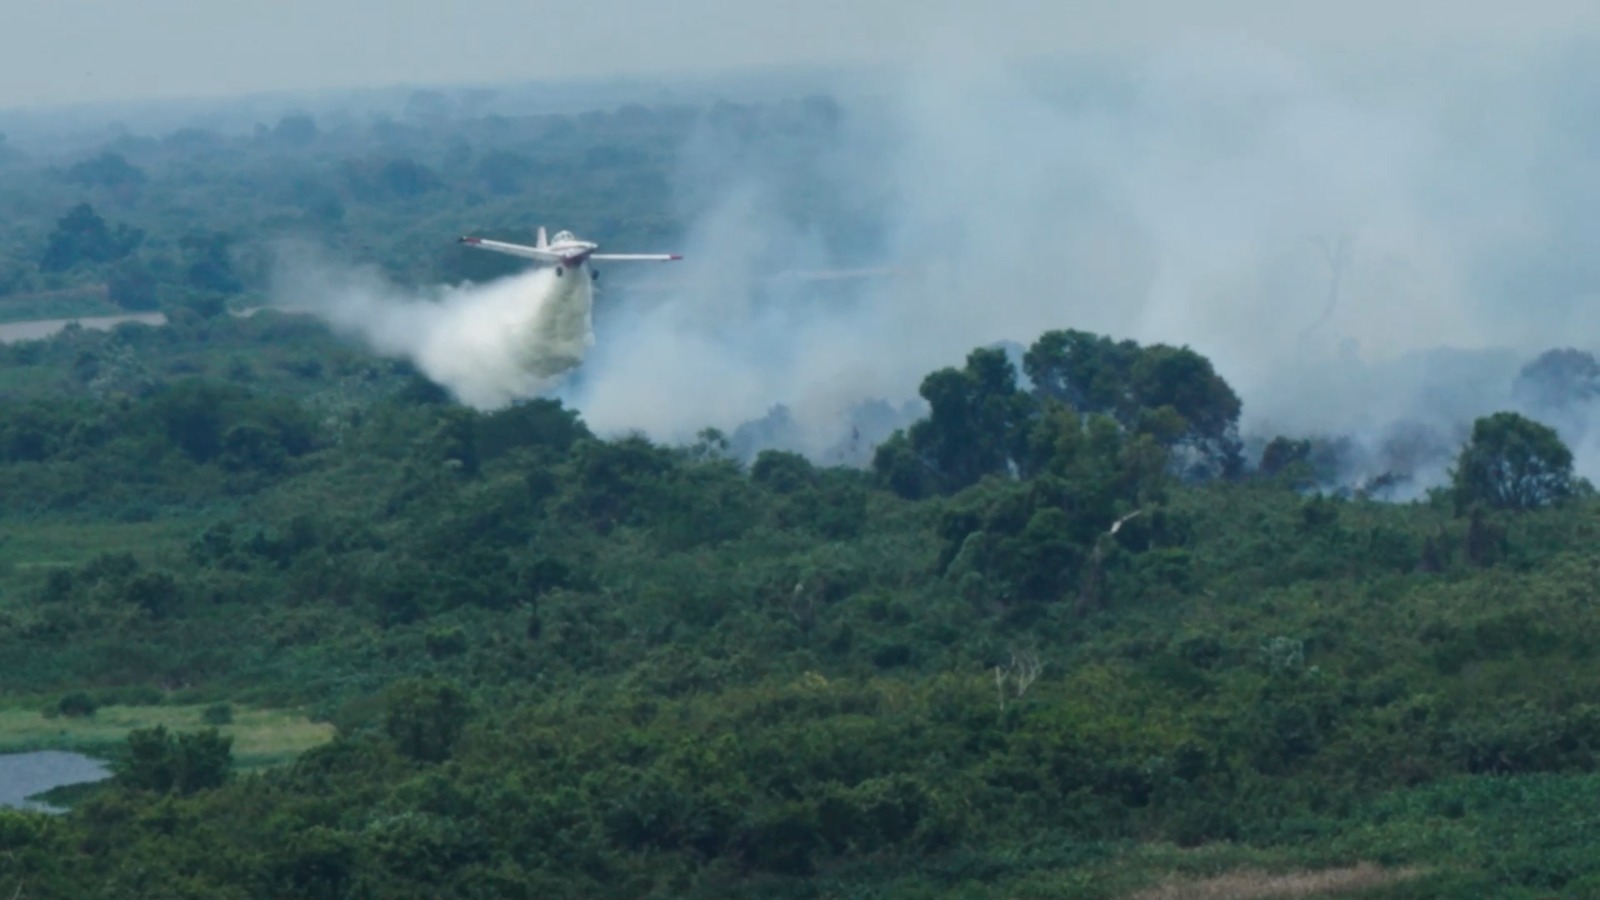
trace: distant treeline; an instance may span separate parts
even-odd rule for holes
[[[378,265],[403,282],[455,282],[496,277],[516,269],[515,261],[461,250],[451,240],[465,230],[526,239],[540,223],[604,236],[611,245],[659,246],[671,241],[705,198],[693,196],[693,140],[721,136],[774,149],[791,162],[767,175],[778,190],[772,202],[789,204],[838,243],[859,241],[861,222],[819,207],[814,172],[816,146],[829,140],[843,113],[826,97],[751,106],[720,102],[706,107],[626,105],[609,112],[515,116],[476,115],[423,93],[404,117],[322,123],[307,114],[289,114],[244,136],[187,128],[161,135],[123,135],[91,154],[55,159],[16,153],[0,158],[0,212],[11,226],[0,242],[0,303],[75,287],[105,287],[114,308],[145,309],[225,304],[267,288],[275,245],[284,240],[314,241],[353,261]]]

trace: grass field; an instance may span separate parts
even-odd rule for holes
[[[1241,900],[1333,897],[1369,893],[1377,889],[1418,877],[1422,870],[1415,868],[1389,870],[1367,863],[1359,863],[1352,866],[1315,870],[1305,870],[1276,873],[1253,869],[1242,869],[1202,878],[1176,878],[1127,896],[1127,900]]]
[[[81,523],[41,520],[0,520],[0,603],[11,603],[30,596],[44,583],[53,569],[80,565],[103,553],[131,552],[143,562],[159,562],[163,554],[179,555],[204,524],[196,519],[166,519],[131,523]]]
[[[196,730],[208,727],[202,718],[206,705],[167,706],[104,706],[91,716],[79,718],[58,717],[47,718],[37,710],[13,708],[0,710],[0,753],[51,749],[74,750],[94,755],[106,754],[119,744],[130,730],[164,725],[170,730]],[[236,770],[258,769],[286,762],[303,752],[333,738],[334,726],[315,722],[293,711],[253,709],[235,706],[232,723],[218,727],[219,732],[234,737],[233,752]]]

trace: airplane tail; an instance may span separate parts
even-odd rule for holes
[[[547,235],[545,226],[538,226],[536,247],[542,249],[548,247]]]

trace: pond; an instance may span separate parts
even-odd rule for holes
[[[0,808],[5,807],[46,811],[58,811],[55,807],[27,799],[58,787],[102,780],[111,775],[105,763],[82,754],[65,751],[41,751],[26,753],[0,755]]]
[[[135,313],[135,314],[6,322],[0,323],[0,344],[26,340],[37,340],[50,337],[63,330],[69,325],[75,323],[86,329],[97,330],[107,330],[125,322],[136,322],[156,326],[164,325],[167,320],[163,313]]]

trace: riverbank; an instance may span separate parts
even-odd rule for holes
[[[172,706],[103,706],[89,716],[73,717],[61,716],[47,717],[35,709],[0,709],[0,754],[48,750],[76,751],[103,756],[115,751],[130,731],[162,725],[173,731],[190,731],[213,727],[233,740],[233,756],[236,770],[259,769],[289,761],[300,754],[333,738],[334,726],[315,722],[294,711],[232,707],[231,721],[213,726],[206,721],[207,705],[176,705]]]

